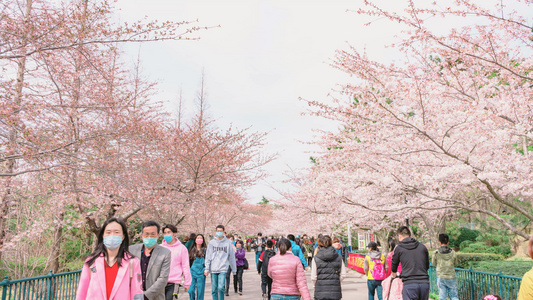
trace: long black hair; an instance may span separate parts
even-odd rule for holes
[[[396,247],[397,243],[395,239],[392,239],[389,244],[389,252],[390,252],[394,251],[395,247]]]
[[[86,263],[89,267],[94,263],[96,259],[102,255],[106,258],[108,257],[107,250],[103,243],[103,237],[106,227],[111,223],[115,222],[119,224],[122,228],[124,238],[121,244],[116,258],[118,267],[121,267],[122,259],[126,258],[129,260],[132,256],[128,249],[129,249],[129,237],[125,221],[121,218],[116,217],[112,217],[105,221],[101,227],[99,232],[97,236],[97,245],[93,253],[90,254]]]
[[[205,236],[204,238],[203,234],[198,234],[193,242],[193,246],[192,244],[190,251],[189,249],[189,259],[192,266],[192,261],[193,263],[196,258],[204,257],[205,256],[206,248],[207,246],[206,245]],[[201,245],[200,250],[197,249],[196,238],[200,237],[198,236],[201,236],[203,240],[202,244]]]

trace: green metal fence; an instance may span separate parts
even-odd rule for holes
[[[7,276],[4,279],[0,284],[0,299],[3,300],[42,300],[49,300],[56,299],[60,300],[75,299],[77,289],[82,270],[55,274],[53,274],[51,270],[47,275],[29,278],[14,280],[9,280]]]
[[[498,274],[487,273],[478,271],[455,268],[459,295],[459,299],[471,299],[473,300],[480,299],[489,294],[499,295],[504,300],[516,300],[520,286],[521,278],[503,275],[500,271]],[[438,295],[438,291],[436,270],[435,266],[431,265],[429,271],[431,292]]]

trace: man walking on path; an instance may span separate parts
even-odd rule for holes
[[[256,261],[257,271],[259,275],[261,272],[260,268],[259,267],[259,258],[263,252],[265,247],[264,246],[265,241],[264,240],[262,237],[262,233],[258,233],[257,235],[257,239],[253,242],[252,247],[255,251],[256,257]]]
[[[182,282],[186,293],[190,286],[192,279],[190,270],[190,266],[188,248],[179,241],[177,237],[177,229],[173,224],[168,224],[162,227],[163,239],[161,246],[171,251],[171,266],[167,285],[165,289],[166,300],[172,300],[174,295],[179,293],[179,287]]]
[[[226,273],[230,267],[234,275],[236,275],[236,269],[235,254],[232,243],[224,236],[224,226],[219,224],[216,228],[216,237],[209,242],[206,253],[205,266],[205,277],[211,272],[211,278],[212,296],[213,300],[224,300]]]
[[[274,245],[272,240],[267,240],[266,244],[267,248],[266,249],[261,256],[259,262],[258,267],[261,271],[261,285],[263,300],[271,299],[272,279],[268,275],[268,264],[271,257],[275,256],[276,252],[272,249]]]
[[[400,262],[402,266],[402,271],[400,277],[404,283],[402,295],[404,300],[428,300],[430,289],[428,272],[429,266],[429,255],[426,247],[411,237],[411,233],[408,227],[403,226],[398,229],[399,242],[393,254],[391,266],[393,279],[397,277],[397,270]]]
[[[300,246],[295,243],[295,236],[292,234],[290,234],[286,237],[289,239],[292,246],[292,254],[298,257],[300,260],[305,270],[309,270],[309,266],[301,250]]]
[[[157,244],[157,240],[160,235],[160,225],[155,221],[145,221],[142,226],[142,235],[143,243],[130,246],[129,251],[136,257],[140,259],[142,279],[142,288],[144,292],[144,300],[165,300],[165,287],[167,286],[171,262],[171,251]]]
[[[449,241],[449,236],[446,234],[439,234],[439,240],[440,248],[434,252],[432,259],[432,264],[436,266],[437,272],[437,285],[439,289],[439,296],[440,300],[446,300],[448,294],[451,300],[459,300],[458,295],[458,288],[456,278],[455,268],[459,262],[455,251],[448,247]]]

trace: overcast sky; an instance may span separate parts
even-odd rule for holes
[[[179,90],[182,89],[187,112],[193,110],[193,99],[200,86],[201,74],[204,69],[210,113],[220,128],[234,127],[269,133],[264,151],[270,154],[279,153],[278,159],[265,167],[270,176],[248,191],[249,202],[259,202],[262,196],[273,199],[279,198],[279,194],[273,189],[286,190],[290,187],[282,183],[288,170],[303,168],[310,165],[309,157],[319,149],[303,142],[311,141],[316,134],[315,129],[334,130],[336,125],[316,117],[302,116],[308,107],[299,97],[312,100],[328,101],[328,96],[339,83],[347,82],[347,76],[329,65],[337,49],[347,49],[349,44],[361,49],[366,48],[373,58],[388,60],[387,51],[383,46],[394,41],[393,24],[383,20],[368,28],[362,25],[370,20],[346,9],[355,10],[362,5],[362,0],[346,1],[269,1],[263,0],[217,1],[147,0],[121,0],[116,3],[120,10],[120,20],[129,22],[147,16],[152,19],[177,21],[198,19],[200,26],[221,26],[194,34],[201,40],[143,44],[140,50],[143,72],[149,79],[158,82],[158,100],[166,100],[169,111],[177,111]],[[137,57],[138,46],[129,46],[127,53],[133,62]],[[398,1],[390,0],[383,2],[397,5]]]

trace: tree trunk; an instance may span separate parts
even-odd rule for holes
[[[388,241],[389,235],[389,230],[385,229],[383,229],[374,233],[380,243],[382,252],[383,254],[387,254],[389,249],[389,239]]]
[[[62,210],[58,217],[58,222],[55,229],[53,245],[52,252],[52,261],[51,268],[53,272],[54,273],[58,273],[60,268],[60,264],[59,260],[61,253],[61,243],[63,232],[63,230],[64,210]]]

